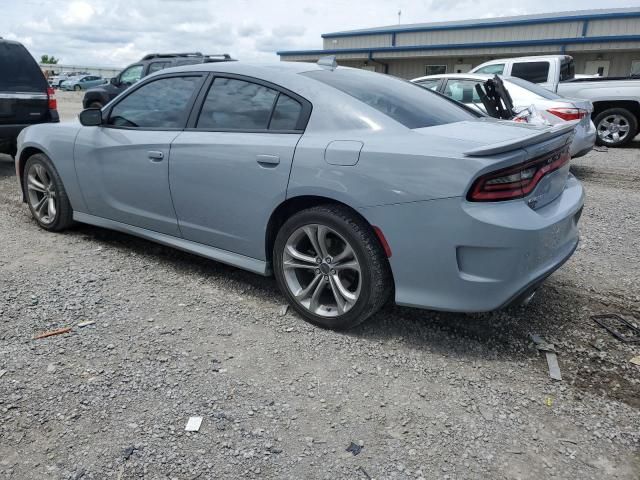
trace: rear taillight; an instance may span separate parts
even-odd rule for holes
[[[569,147],[565,147],[544,156],[514,167],[510,167],[486,174],[478,178],[474,183],[467,197],[469,201],[500,201],[525,197],[532,192],[541,179],[546,175],[561,168],[570,161]]]
[[[580,120],[585,117],[589,114],[588,110],[577,108],[553,108],[546,111],[566,121]]]
[[[57,102],[54,89],[50,87],[47,88],[48,104],[48,108],[51,110],[56,110],[57,108]]]

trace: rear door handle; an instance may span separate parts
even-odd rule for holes
[[[159,151],[149,151],[148,154],[148,158],[154,161],[158,162],[163,160],[164,156],[163,152]]]
[[[264,167],[271,168],[275,167],[276,166],[280,163],[280,157],[276,155],[265,155],[261,154],[256,156],[256,159],[259,164]]]

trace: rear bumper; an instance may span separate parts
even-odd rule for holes
[[[392,250],[390,261],[395,283],[396,303],[400,305],[440,310],[464,312],[492,311],[511,303],[536,286],[564,263],[574,252],[578,242],[578,221],[584,201],[584,194],[581,184],[571,176],[565,190],[555,201],[537,210],[531,210],[523,200],[491,203],[470,203],[459,197],[430,201],[366,208],[360,210],[370,223],[381,228]]]
[[[592,150],[596,140],[597,134],[595,126],[592,121],[589,121],[588,127],[580,126],[576,127],[576,132],[570,148],[570,153],[572,158],[577,158],[585,155]]]

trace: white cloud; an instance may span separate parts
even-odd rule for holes
[[[90,22],[95,13],[94,7],[89,3],[82,1],[74,1],[68,4],[62,15],[62,20],[65,25],[85,25]]]

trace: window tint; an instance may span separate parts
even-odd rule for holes
[[[483,104],[475,88],[476,84],[480,82],[472,80],[467,80],[449,79],[446,84],[444,95],[462,103],[469,104],[474,103]]]
[[[235,79],[217,77],[214,81],[208,93],[197,123],[197,128],[210,129],[229,129],[240,130],[267,129],[272,109],[278,93],[274,90],[257,84]]]
[[[543,61],[541,62],[524,62],[514,63],[512,67],[511,75],[528,81],[534,83],[542,83],[547,81],[549,69],[549,61]]]
[[[336,71],[324,70],[312,71],[301,74],[326,84],[351,96],[409,128],[419,128],[445,124],[478,118],[471,111],[433,92],[411,83],[391,76],[347,69],[341,70],[339,67]]]
[[[432,90],[436,90],[439,83],[440,79],[434,79],[430,80],[422,80],[414,83],[424,88]]]
[[[135,65],[123,71],[120,77],[120,82],[126,84],[130,85],[137,82],[142,77],[143,65]]]
[[[505,65],[503,64],[491,64],[474,71],[474,73],[485,74],[499,74],[497,75],[503,74]]]
[[[112,108],[108,124],[116,126],[146,128],[182,128],[186,117],[190,99],[200,81],[200,77],[177,77],[165,78],[153,81],[144,85],[126,97]]]
[[[575,77],[575,65],[573,59],[569,57],[562,60],[561,65],[560,77],[560,81],[564,81],[572,79]]]
[[[37,92],[44,92],[48,86],[43,74],[38,65],[23,45],[0,41],[0,91]]]
[[[295,130],[302,110],[301,104],[297,101],[281,93],[278,98],[269,127],[270,130]]]
[[[169,64],[168,62],[154,62],[149,65],[148,74],[151,74],[161,70],[167,68]]]

